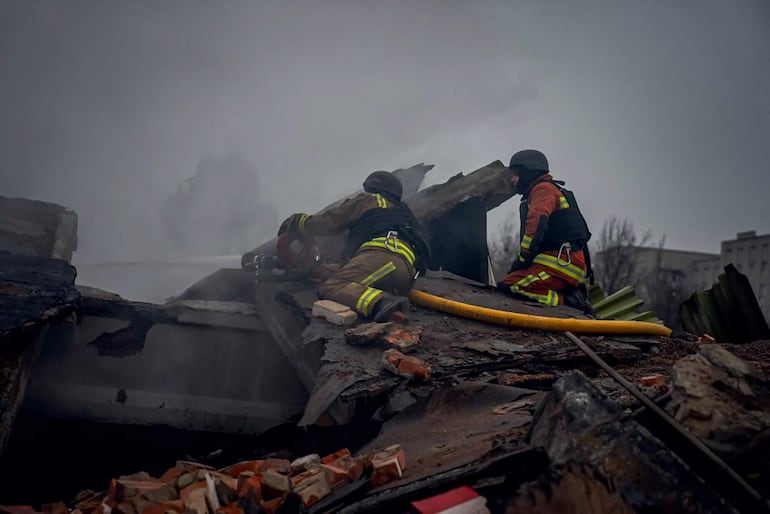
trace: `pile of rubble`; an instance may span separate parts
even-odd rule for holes
[[[322,512],[502,513],[767,512],[770,489],[770,340],[722,346],[707,337],[587,336],[575,342],[570,334],[493,326],[415,306],[386,323],[365,323],[349,308],[316,298],[317,283],[305,277],[270,281],[243,270],[219,270],[163,305],[132,302],[106,292],[74,286],[75,269],[66,262],[72,250],[72,211],[47,209],[61,214],[60,229],[38,230],[34,244],[19,236],[29,225],[15,222],[10,254],[0,253],[0,306],[14,306],[1,314],[0,451],[24,400],[27,408],[55,418],[83,418],[133,427],[133,440],[142,441],[142,425],[163,425],[200,434],[281,434],[273,440],[242,439],[226,452],[212,447],[196,459],[183,452],[161,465],[148,453],[146,470],[132,475],[105,474],[102,492],[73,490],[65,503],[51,503],[50,491],[33,491],[40,507],[0,506],[0,512],[10,514],[236,514]],[[485,223],[486,211],[511,196],[501,162],[413,195],[413,211],[438,234],[448,234],[446,219],[454,216]],[[512,299],[487,286],[485,245],[477,263],[445,237],[442,270],[420,276],[415,287],[431,294],[479,306],[543,316],[544,306]],[[0,503],[7,503],[14,487],[30,480],[6,461],[0,477]],[[29,452],[70,444],[64,435],[42,432],[29,442]],[[549,317],[584,319],[583,313],[560,305],[546,310]],[[413,179],[405,190],[416,192],[428,166],[420,165],[404,171]],[[71,475],[90,464],[86,458],[69,466]],[[19,254],[19,246],[48,254]],[[471,225],[466,237],[487,232]],[[43,458],[20,450],[25,461]],[[332,253],[339,244],[325,242]]]
[[[402,476],[406,465],[403,450],[397,444],[374,453],[353,457],[347,448],[322,458],[315,454],[308,455],[291,462],[285,459],[273,458],[240,462],[218,470],[198,462],[179,461],[156,480],[144,471],[110,480],[109,489],[103,492],[83,491],[76,497],[73,512],[85,514],[102,514],[112,512],[123,514],[164,514],[168,512],[239,514],[259,512],[274,513],[280,510],[291,511],[309,507],[349,484],[360,481],[364,475],[372,485],[381,485]],[[43,511],[68,512],[63,503],[54,508],[50,505],[44,506]]]

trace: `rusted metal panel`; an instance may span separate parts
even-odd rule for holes
[[[737,270],[733,264],[725,265],[725,273],[719,275],[718,280],[711,289],[694,294],[680,306],[680,315],[684,329],[697,335],[709,334],[719,342],[728,343],[744,343],[770,338],[770,328],[763,314],[748,278]]]

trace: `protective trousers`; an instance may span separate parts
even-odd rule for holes
[[[414,272],[412,267],[402,255],[383,248],[362,248],[334,275],[319,286],[318,293],[321,298],[331,300],[349,306],[364,317],[371,317],[373,313],[373,308],[384,292],[407,297],[414,283]]]
[[[517,294],[550,306],[556,306],[564,303],[564,295],[574,290],[585,277],[585,271],[586,267],[583,252],[575,252],[571,254],[570,262],[568,263],[550,252],[544,252],[536,256],[533,262],[529,267],[509,273],[498,283],[514,294]]]

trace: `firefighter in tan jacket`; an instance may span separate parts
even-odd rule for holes
[[[376,171],[364,180],[364,192],[318,215],[293,214],[281,224],[278,235],[288,232],[301,236],[326,236],[338,234],[349,228],[348,239],[343,257],[347,260],[340,270],[318,287],[319,297],[347,305],[364,317],[386,322],[394,312],[408,308],[408,295],[418,274],[424,270],[425,261],[429,258],[429,248],[420,232],[418,222],[407,205],[401,201],[402,185],[397,177],[387,171]]]

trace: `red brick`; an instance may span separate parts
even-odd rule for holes
[[[641,377],[640,381],[641,385],[648,387],[651,387],[661,385],[665,385],[665,376],[658,374]]]
[[[140,514],[166,514],[172,512],[180,513],[184,511],[184,503],[180,500],[163,502],[151,504],[145,507],[141,510]]]
[[[255,471],[261,473],[263,473],[268,470],[272,470],[281,473],[285,474],[289,474],[291,467],[291,461],[284,459],[263,459],[260,464]]]
[[[237,487],[237,492],[240,497],[245,497],[251,492],[254,496],[255,501],[260,501],[262,498],[261,483],[262,473],[244,472],[239,477]]]
[[[0,512],[7,514],[35,514],[37,511],[30,506],[20,505],[14,506],[10,506],[0,505]]]
[[[324,464],[321,466],[328,483],[332,488],[336,488],[342,486],[350,481],[350,476],[347,470],[330,464]]]
[[[289,477],[276,471],[268,470],[263,473],[261,483],[262,496],[267,499],[282,498],[291,490],[291,485]]]
[[[183,488],[179,491],[179,495],[180,499],[185,500],[188,495],[195,491],[199,489],[205,489],[206,485],[205,480],[199,480]]]
[[[404,453],[400,445],[394,445],[374,454],[372,461],[373,470],[371,478],[371,482],[375,485],[381,485],[402,477],[406,465]]]
[[[282,498],[276,498],[274,499],[260,502],[260,505],[265,512],[265,514],[275,514],[278,509],[281,505],[283,500]]]
[[[47,514],[70,514],[65,504],[61,502],[56,503],[48,504],[43,504],[41,507],[43,512]]]
[[[244,514],[244,510],[235,503],[234,503],[227,506],[223,506],[216,510],[216,514]]]
[[[206,487],[201,487],[190,492],[184,499],[184,503],[185,511],[189,510],[197,514],[208,514],[208,508],[206,498]]]
[[[408,356],[394,349],[389,349],[384,352],[382,362],[382,367],[398,375],[410,378],[416,378],[426,380],[430,378],[430,368],[425,362],[418,358],[413,356]]]
[[[307,471],[313,470],[320,469],[321,463],[319,455],[315,454],[310,454],[297,459],[291,462],[291,475],[295,475]]]
[[[319,468],[305,472],[298,475],[292,479],[292,483],[294,492],[299,495],[305,506],[309,506],[317,502],[330,494],[331,489],[326,479],[325,473]]]
[[[321,458],[321,464],[327,464],[331,463],[335,461],[341,457],[346,456],[350,457],[351,455],[350,451],[346,447],[334,453]]]
[[[258,468],[263,462],[262,460],[252,460],[248,461],[243,461],[221,469],[220,468],[219,472],[237,479],[242,472],[247,471],[256,472]]]
[[[201,469],[204,470],[213,470],[215,469],[211,466],[195,462],[182,460],[177,460],[175,466],[180,467],[188,471],[193,471]]]
[[[157,480],[164,483],[176,483],[177,479],[187,472],[183,467],[174,467],[170,468]]]
[[[168,486],[162,482],[156,481],[142,481],[118,479],[115,483],[114,496],[115,501],[122,502],[135,496]]]

